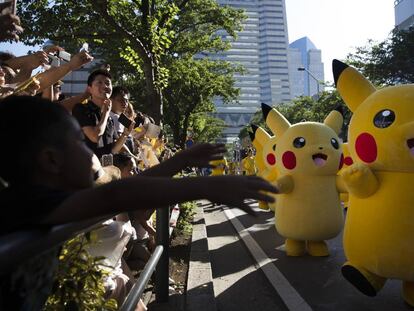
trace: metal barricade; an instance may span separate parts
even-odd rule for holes
[[[163,252],[163,246],[159,245],[156,248],[150,259],[145,266],[143,271],[140,274],[140,276],[129,293],[126,299],[120,309],[122,311],[131,311],[135,310],[136,306],[144,291],[159,261]]]

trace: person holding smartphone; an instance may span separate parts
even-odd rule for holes
[[[101,159],[103,155],[110,154],[116,154],[122,149],[127,137],[135,126],[132,122],[129,127],[124,129],[120,136],[117,132],[113,120],[110,114],[112,107],[112,102],[110,98],[112,91],[112,78],[109,72],[105,70],[99,69],[90,74],[87,82],[88,86],[87,90],[91,96],[91,100],[86,104],[77,104],[73,109],[72,113],[79,123],[85,135],[85,140],[88,147]]]

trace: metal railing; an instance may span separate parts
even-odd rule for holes
[[[43,253],[54,247],[61,245],[66,241],[74,237],[79,234],[99,228],[102,224],[102,222],[112,217],[111,215],[80,222],[53,226],[42,225],[33,229],[14,232],[0,237],[0,275],[7,273],[27,260]],[[159,208],[157,212],[157,247],[124,302],[120,310],[124,311],[135,310],[137,304],[143,293],[155,269],[156,275],[155,289],[157,302],[168,302],[169,292],[169,255],[168,250],[169,244],[169,240],[171,233],[169,224],[170,220],[170,215],[169,208]]]
[[[143,271],[140,274],[140,276],[129,293],[126,299],[123,304],[119,310],[122,311],[132,311],[136,309],[137,304],[143,293],[160,259],[163,252],[163,246],[159,245],[156,248],[150,259],[145,266]]]
[[[104,218],[100,217],[85,221],[54,226],[47,226],[45,225],[39,226],[33,229],[18,231],[0,237],[0,275],[9,272],[15,267],[23,263],[24,261],[41,254],[46,251],[62,244],[67,240],[81,233],[93,230],[100,226],[103,221],[111,217],[110,215]]]

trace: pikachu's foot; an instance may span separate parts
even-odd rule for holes
[[[342,268],[341,271],[344,277],[360,291],[364,294],[371,297],[376,296],[377,292],[382,288],[386,281],[386,279],[376,275],[360,267],[353,265],[349,262],[346,262]]]
[[[269,204],[269,210],[273,212],[275,212],[275,204],[271,204],[270,206]]]
[[[309,254],[309,255],[317,257],[329,256],[329,251],[327,246],[325,242],[323,241],[308,241],[307,244],[307,250]]]
[[[287,256],[304,256],[306,252],[306,246],[305,241],[301,241],[290,239],[286,239],[285,244],[285,248]]]
[[[269,210],[269,206],[266,202],[260,201],[259,202],[259,203],[258,207],[263,210]]]
[[[414,307],[414,282],[403,281],[403,297],[406,303],[412,307]]]

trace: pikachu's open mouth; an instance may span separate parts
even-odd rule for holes
[[[313,155],[312,154],[312,158],[316,166],[321,167],[325,165],[328,157],[327,155],[320,153],[318,153]]]
[[[414,138],[409,139],[407,141],[407,145],[410,150],[411,155],[413,155],[414,157]]]

